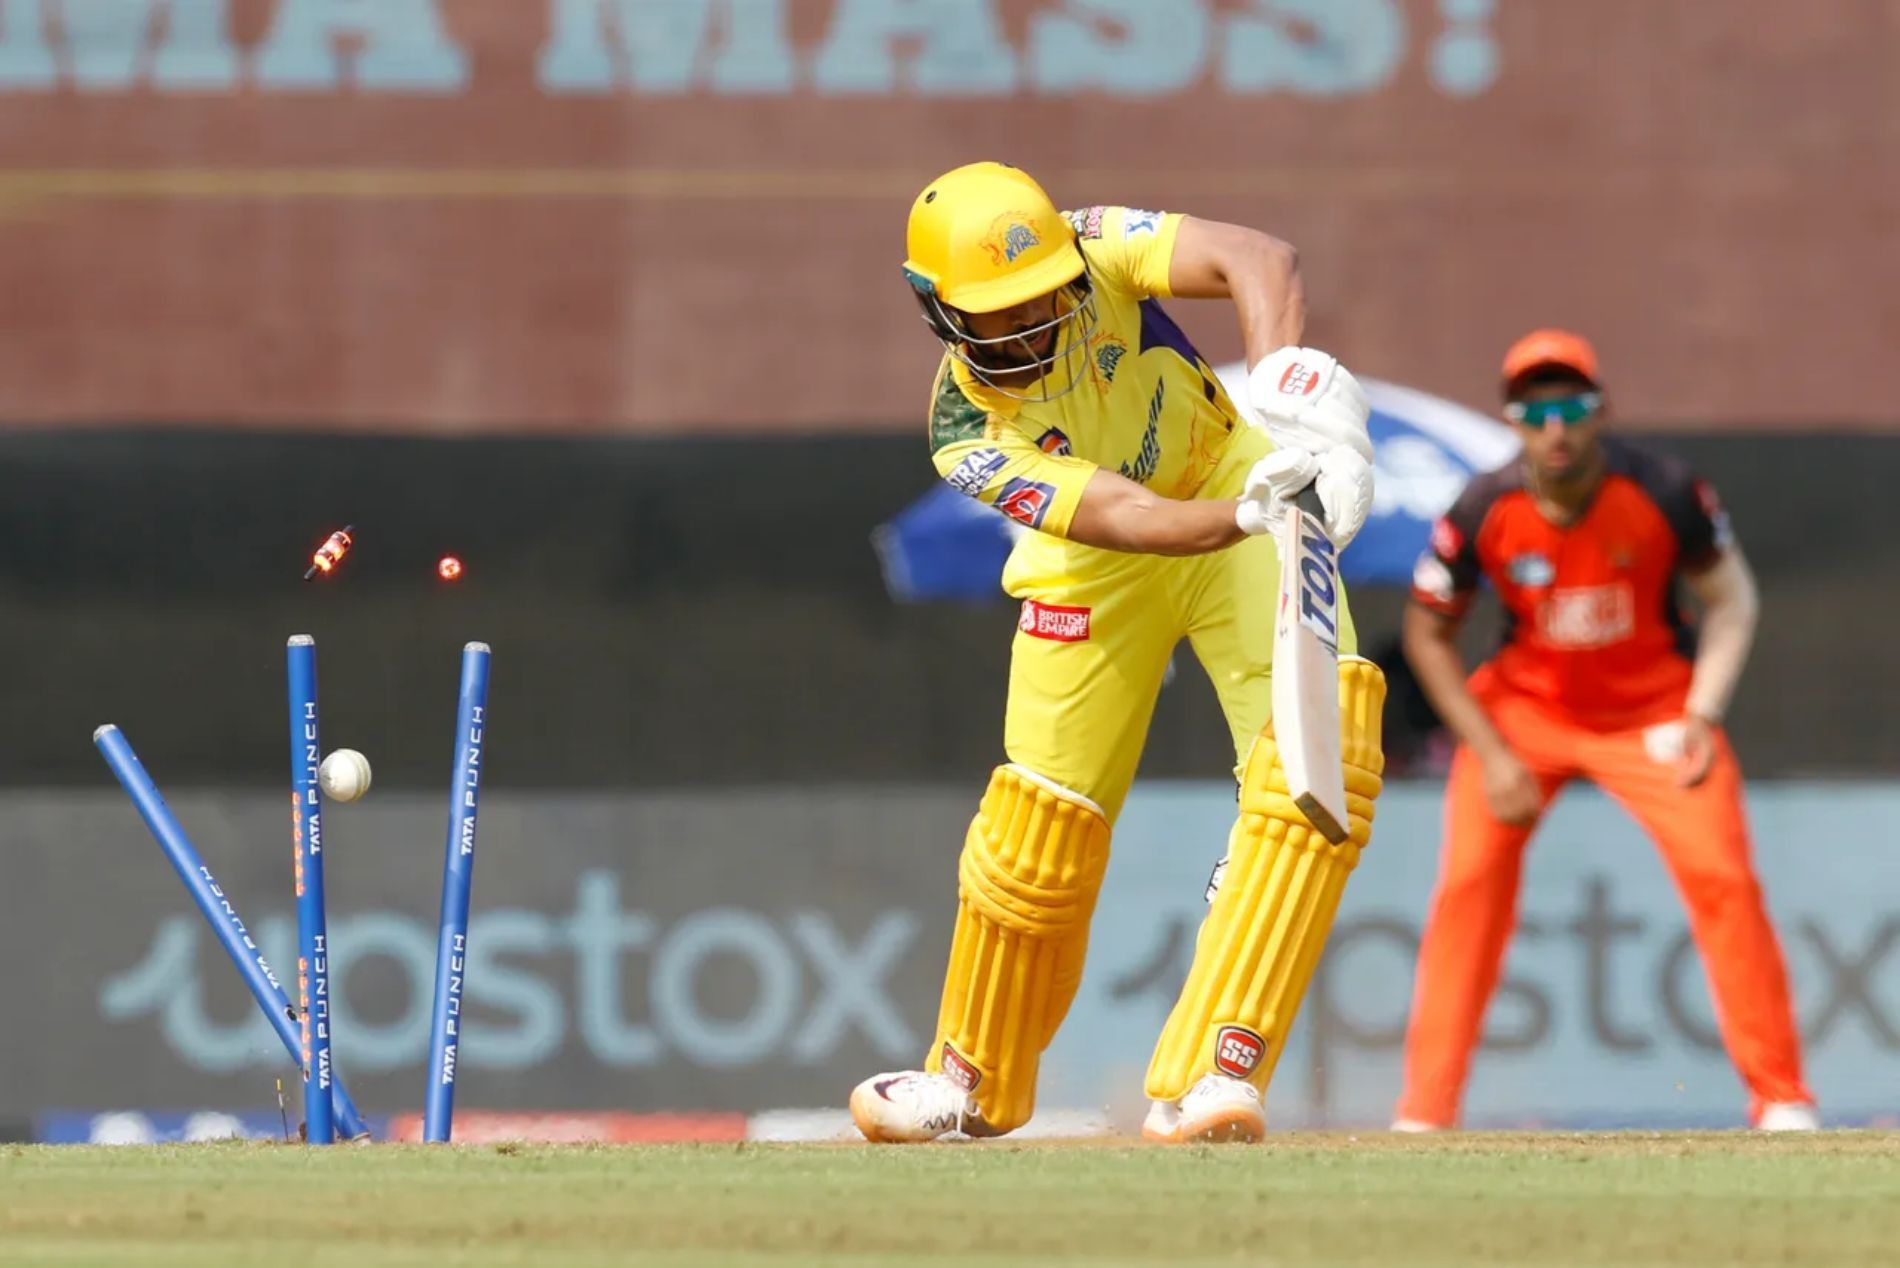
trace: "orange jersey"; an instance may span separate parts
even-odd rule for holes
[[[1496,589],[1507,617],[1503,648],[1473,679],[1539,699],[1587,726],[1606,729],[1646,725],[1680,714],[1691,677],[1690,632],[1677,603],[1676,580],[1680,572],[1698,572],[1712,565],[1729,543],[1728,523],[1711,488],[1679,462],[1608,437],[1602,443],[1606,472],[1592,502],[1577,522],[1559,527],[1539,512],[1518,463],[1474,479],[1433,530],[1432,544],[1414,572],[1413,599],[1446,615],[1462,616],[1482,577]]]

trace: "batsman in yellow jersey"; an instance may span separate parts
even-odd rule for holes
[[[1325,353],[1300,347],[1305,301],[1293,249],[1264,233],[1180,215],[1103,206],[1062,214],[1028,174],[1001,163],[979,163],[948,172],[919,195],[909,215],[906,275],[946,353],[933,390],[928,432],[936,468],[952,486],[1028,527],[1006,565],[1004,588],[1023,603],[1012,654],[1003,764],[993,772],[959,859],[959,905],[937,1030],[923,1070],[876,1075],[854,1089],[850,1109],[867,1139],[892,1142],[1008,1133],[1032,1117],[1039,1063],[1079,987],[1094,904],[1172,648],[1186,637],[1213,682],[1234,738],[1241,806],[1187,981],[1156,1046],[1146,1080],[1149,1140],[1258,1140],[1266,1129],[1262,1097],[1333,919],[1342,885],[1367,840],[1381,770],[1382,673],[1361,657],[1341,603],[1339,686],[1350,839],[1333,846],[1294,808],[1276,752],[1270,716],[1278,521],[1295,496],[1314,485],[1333,541],[1343,548],[1363,524],[1373,497],[1365,394],[1350,374]],[[1159,300],[1227,297],[1237,310],[1249,365],[1248,396],[1265,429],[1249,425]]]

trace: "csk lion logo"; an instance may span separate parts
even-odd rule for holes
[[[1098,387],[1105,390],[1114,381],[1115,375],[1128,350],[1124,340],[1112,334],[1102,333],[1091,341],[1093,370]]]
[[[1024,216],[1013,213],[999,218],[982,244],[996,266],[1015,262],[1023,253],[1040,244],[1041,239]]]

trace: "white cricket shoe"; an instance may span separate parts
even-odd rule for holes
[[[1756,1123],[1757,1130],[1767,1132],[1818,1131],[1821,1125],[1815,1108],[1812,1104],[1795,1102],[1772,1102],[1764,1105]]]
[[[1259,1092],[1250,1084],[1213,1073],[1204,1076],[1177,1102],[1153,1102],[1143,1126],[1143,1137],[1151,1142],[1172,1144],[1193,1143],[1256,1143],[1265,1135],[1266,1119]]]
[[[1441,1132],[1447,1130],[1444,1126],[1423,1120],[1410,1118],[1398,1118],[1391,1123],[1390,1130],[1395,1133],[1408,1134],[1425,1134]]]
[[[907,1071],[879,1074],[859,1084],[851,1094],[849,1106],[854,1123],[867,1140],[879,1143],[922,1143],[959,1131],[974,1135],[985,1134],[978,1108],[960,1084],[940,1073]]]

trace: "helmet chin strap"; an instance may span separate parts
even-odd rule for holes
[[[1054,400],[1074,390],[1085,377],[1076,361],[1086,358],[1088,343],[1098,325],[1093,285],[1085,265],[1085,271],[1058,294],[1073,294],[1074,301],[1065,313],[1059,304],[1056,316],[1048,322],[995,339],[978,339],[968,330],[961,313],[932,294],[917,293],[924,320],[948,351],[988,388],[1013,399],[1038,402]],[[1013,367],[995,367],[978,358],[977,349],[1001,348],[1020,342],[1030,358]],[[1038,358],[1028,349],[1028,341],[1048,330],[1055,333],[1049,356]],[[1039,391],[1022,391],[1002,381],[1032,374],[1030,382]],[[1066,381],[1050,383],[1063,370]]]

